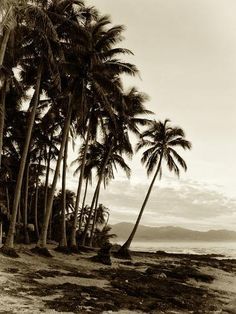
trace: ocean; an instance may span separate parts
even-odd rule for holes
[[[225,258],[236,259],[236,242],[140,242],[134,241],[131,245],[131,250],[138,251],[147,251],[149,252],[164,251],[168,253],[175,253],[196,254],[220,254],[225,256]]]

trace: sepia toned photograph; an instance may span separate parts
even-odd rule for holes
[[[87,314],[236,314],[236,41],[236,0],[0,0],[0,314]]]

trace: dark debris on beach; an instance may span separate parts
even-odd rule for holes
[[[31,286],[24,290],[28,295],[43,297],[53,295],[57,292],[59,296],[53,299],[44,301],[48,309],[63,312],[84,313],[88,312],[96,314],[108,311],[114,312],[124,309],[146,313],[169,313],[169,311],[177,311],[177,313],[191,313],[196,314],[205,313],[207,314],[214,313],[223,306],[222,300],[219,299],[214,292],[205,286],[194,286],[191,281],[193,280],[199,283],[210,283],[214,281],[214,277],[201,271],[198,267],[205,266],[216,267],[235,274],[236,266],[235,261],[230,260],[219,260],[212,257],[199,256],[197,257],[189,255],[181,256],[177,255],[141,253],[134,253],[134,256],[151,257],[148,261],[135,261],[118,261],[118,267],[104,266],[100,268],[96,266],[91,273],[79,272],[79,258],[78,261],[78,269],[74,267],[70,267],[70,271],[66,273],[55,268],[57,270],[39,270],[32,273],[27,273],[21,278],[23,288],[27,283]],[[109,282],[109,286],[103,288],[94,286],[83,286],[78,284],[70,283],[70,277],[86,278],[105,279]],[[68,282],[60,284],[52,284],[38,283],[37,278],[68,276]],[[17,268],[8,268],[8,271],[18,274]],[[92,264],[91,258],[85,255],[82,257],[87,259]],[[49,262],[53,265],[53,258]]]

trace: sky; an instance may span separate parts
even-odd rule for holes
[[[198,230],[219,229],[223,228],[236,230],[236,165],[235,161],[236,149],[236,2],[232,0],[143,0],[88,0],[86,4],[96,6],[102,14],[110,14],[113,24],[125,24],[124,41],[119,45],[133,51],[134,55],[125,59],[137,65],[141,76],[137,78],[125,78],[126,87],[135,86],[149,95],[150,99],[145,106],[156,113],[153,118],[160,120],[169,118],[173,125],[181,126],[185,130],[187,139],[193,143],[192,151],[181,153],[188,165],[188,173],[182,173],[180,179],[176,178],[165,169],[162,181],[157,181],[148,203],[141,224],[155,226],[174,225]],[[130,180],[119,174],[106,190],[101,192],[100,202],[111,209],[111,224],[122,221],[135,222],[136,218],[151,179],[146,177],[146,172],[140,161],[140,155],[137,155],[130,164],[133,173]],[[71,177],[71,187],[76,189],[77,179]]]

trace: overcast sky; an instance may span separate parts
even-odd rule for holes
[[[162,182],[157,181],[141,223],[148,225],[176,225],[201,230],[223,228],[236,230],[236,165],[235,161],[236,151],[236,7],[236,0],[116,0],[88,0],[87,4],[96,6],[102,13],[110,15],[114,24],[122,24],[126,25],[125,39],[120,46],[131,49],[135,55],[127,59],[137,65],[140,71],[141,79],[128,79],[126,83],[127,87],[134,85],[151,97],[146,106],[156,113],[155,119],[171,119],[172,123],[181,126],[186,132],[186,136],[193,144],[192,152],[182,153],[188,164],[188,172],[182,175],[179,180],[166,172]],[[119,175],[106,191],[101,191],[101,201],[111,209],[111,222],[126,221],[134,222],[150,182],[137,156],[131,164],[133,174],[130,182]],[[76,187],[76,180],[72,178],[71,185]]]

